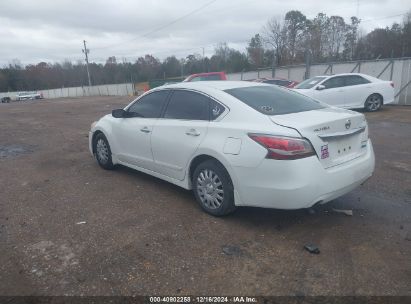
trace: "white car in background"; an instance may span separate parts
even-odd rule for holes
[[[237,81],[188,82],[159,87],[150,91],[138,98],[123,109],[117,109],[92,124],[89,136],[89,149],[103,169],[112,169],[118,164],[132,168],[165,180],[186,189],[192,189],[199,204],[207,212],[213,215],[222,215],[230,213],[238,206],[250,206],[286,209],[298,209],[328,202],[354,189],[368,179],[374,171],[374,151],[368,133],[367,123],[363,114],[343,109],[331,107],[282,87],[265,84]]]
[[[19,92],[16,96],[16,100],[20,101],[21,100],[28,100],[41,99],[43,98],[41,93],[37,93],[37,92],[32,91],[30,92]]]
[[[394,99],[394,84],[390,81],[384,81],[368,75],[356,73],[348,73],[329,76],[317,76],[306,80],[297,85],[294,89],[298,92],[333,106],[344,108],[353,109],[363,108],[370,112],[379,110],[383,104],[393,103]]]

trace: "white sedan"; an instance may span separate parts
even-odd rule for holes
[[[370,112],[379,110],[383,104],[393,103],[394,99],[394,84],[390,81],[384,81],[368,75],[356,73],[348,73],[329,76],[317,76],[306,80],[297,85],[294,89],[298,92],[321,101],[330,105],[344,108],[355,109],[363,108]]]
[[[237,206],[250,206],[285,209],[298,209],[328,202],[354,189],[368,179],[374,171],[374,151],[368,133],[367,123],[363,114],[329,106],[281,87],[264,84],[245,82],[218,81],[171,84],[154,89],[138,98],[123,109],[117,109],[92,124],[89,136],[89,149],[103,169],[111,169],[119,164],[141,171],[193,191],[196,199],[204,210],[213,215],[223,215],[234,211]]]
[[[21,100],[28,100],[41,99],[43,98],[42,95],[36,92],[19,92],[16,96],[16,100],[20,101]]]

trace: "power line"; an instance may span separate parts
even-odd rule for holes
[[[361,23],[372,21],[387,19],[393,18],[406,15],[406,13],[402,13],[402,14],[393,15],[391,16],[387,16],[379,18],[368,19],[366,20],[361,20]]]
[[[180,21],[202,10],[215,2],[216,2],[216,0],[212,0],[203,5],[198,8],[193,10],[186,14],[168,23],[162,25],[147,32],[143,34],[141,34],[129,40],[125,41],[115,44],[107,46],[94,48],[95,50],[111,48],[112,47],[121,45],[137,40],[137,39],[142,37],[146,37],[163,29]]]

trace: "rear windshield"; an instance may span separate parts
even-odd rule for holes
[[[259,112],[268,115],[279,115],[314,110],[324,108],[324,105],[308,97],[277,86],[251,86],[249,87],[243,87],[225,90],[225,92],[233,96]]]
[[[323,77],[319,76],[321,77],[314,77],[306,80],[302,82],[295,87],[295,89],[309,89],[316,85],[320,82],[326,78],[327,77]]]
[[[221,80],[221,76],[218,74],[213,74],[211,75],[196,76],[194,77],[189,81],[208,81],[217,80]]]

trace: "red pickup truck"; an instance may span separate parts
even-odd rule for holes
[[[203,73],[193,74],[184,79],[183,82],[202,81],[210,81],[223,80],[227,80],[226,74],[223,72],[210,72],[208,73]]]

